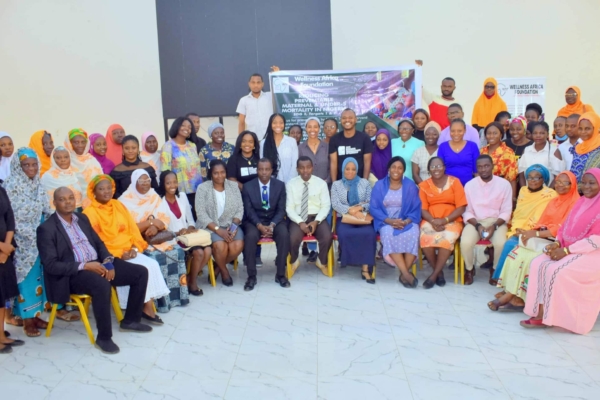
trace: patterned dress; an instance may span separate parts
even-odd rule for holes
[[[419,234],[419,228],[417,224],[411,223],[410,229],[397,235],[394,235],[394,228],[390,225],[384,225],[380,230],[380,235],[383,248],[383,255],[387,256],[391,254],[409,253],[418,256]],[[388,218],[397,218],[402,207],[402,189],[395,190],[389,189],[383,201],[384,206],[388,214]]]
[[[195,193],[198,185],[202,183],[202,177],[200,173],[200,160],[196,151],[196,147],[192,142],[187,141],[182,145],[177,144],[173,139],[164,144],[161,150],[160,167],[162,171],[170,170],[174,172],[177,176],[179,187],[179,191],[188,194]]]
[[[489,144],[481,149],[481,155],[486,154],[492,157],[494,167],[493,172],[494,175],[504,178],[510,182],[516,180],[518,173],[518,167],[517,158],[515,155],[514,151],[503,142],[494,152],[490,153],[489,148]]]
[[[229,159],[233,155],[234,151],[234,146],[226,142],[222,144],[222,150],[217,150],[212,147],[212,142],[210,142],[201,149],[198,155],[200,162],[201,174],[203,179],[206,179],[207,175],[208,168],[210,161],[217,159],[224,161],[226,165]]]

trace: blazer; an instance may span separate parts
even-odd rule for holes
[[[75,260],[72,244],[67,233],[55,212],[37,228],[37,245],[43,268],[48,302],[63,304],[68,302],[70,297],[70,277],[78,274],[80,262]],[[93,229],[87,216],[81,213],[75,213],[78,218],[78,225],[98,254],[98,259],[102,260],[112,256],[98,235]]]
[[[244,221],[249,222],[256,226],[259,222],[264,225],[268,225],[272,223],[276,225],[282,221],[286,214],[285,210],[286,206],[286,191],[285,184],[279,180],[274,178],[270,178],[269,191],[269,202],[270,206],[268,210],[265,210],[262,205],[262,190],[259,178],[255,178],[243,185],[242,194],[244,205]]]
[[[225,193],[225,208],[222,216],[218,218],[217,203],[214,192],[213,183],[210,179],[198,186],[195,199],[195,208],[197,216],[196,228],[201,229],[206,229],[211,222],[216,223],[219,227],[228,228],[231,224],[234,218],[242,220],[244,211],[242,197],[237,183],[227,180],[224,181]]]

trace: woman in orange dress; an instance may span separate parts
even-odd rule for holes
[[[467,202],[463,187],[459,179],[446,174],[444,161],[438,157],[434,157],[429,160],[428,169],[431,177],[419,184],[419,194],[422,205],[422,221],[420,231],[420,244],[423,252],[429,264],[433,267],[433,272],[422,285],[427,289],[431,289],[434,285],[445,286],[445,281],[442,270],[453,250],[455,242],[460,236],[464,226],[462,216],[465,211]]]

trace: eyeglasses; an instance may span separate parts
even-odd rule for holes
[[[570,186],[571,184],[571,182],[565,182],[557,180],[555,180],[555,185],[558,186]]]
[[[431,165],[429,169],[432,170],[440,170],[444,169],[444,165]]]
[[[495,86],[491,85],[485,85],[484,88],[487,89],[495,89]]]
[[[543,180],[543,177],[527,177],[526,180],[528,181],[537,182]]]
[[[565,97],[576,97],[579,95],[576,93],[567,93],[566,92]]]

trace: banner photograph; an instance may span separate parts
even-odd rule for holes
[[[338,119],[343,109],[352,108],[358,116],[357,129],[362,130],[367,121],[372,121],[380,128],[388,129],[393,137],[398,137],[397,130],[398,121],[404,118],[412,118],[414,110],[421,106],[421,70],[416,64],[389,68],[347,71],[280,71],[269,74],[275,111],[285,116],[287,124],[286,131],[291,125],[298,124],[302,126],[309,117],[317,117],[322,121],[331,117]]]

